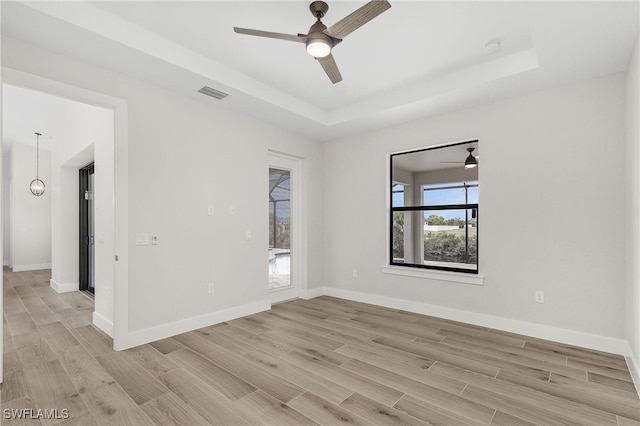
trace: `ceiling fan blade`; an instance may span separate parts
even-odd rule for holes
[[[242,34],[257,36],[284,40],[304,43],[306,38],[303,38],[298,35],[287,34],[250,29],[242,28],[238,27],[234,27],[234,31],[237,33]]]
[[[376,17],[391,7],[390,3],[386,0],[373,0],[356,10],[322,32],[332,37],[338,39],[342,39],[346,36]]]
[[[335,61],[331,53],[327,56],[322,58],[317,58],[325,72],[328,76],[333,84],[335,84],[342,81],[342,77]]]

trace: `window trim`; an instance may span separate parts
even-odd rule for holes
[[[485,277],[479,274],[460,273],[456,272],[432,269],[416,268],[410,268],[401,266],[398,264],[392,264],[390,265],[385,265],[381,267],[381,272],[387,274],[427,279],[437,281],[444,281],[457,283],[483,286]]]
[[[476,268],[471,269],[410,263],[397,263],[393,261],[393,213],[397,211],[411,211],[442,210],[454,208],[462,209],[475,208],[477,212],[478,229],[477,242],[479,246],[479,203],[433,206],[413,206],[393,207],[393,187],[395,183],[392,179],[393,175],[393,160],[394,156],[428,151],[479,142],[478,138],[465,141],[450,143],[423,148],[396,152],[388,154],[387,199],[387,221],[388,225],[387,242],[387,266],[382,268],[382,272],[386,273],[440,279],[448,281],[469,282],[473,284],[483,285],[484,277],[480,275],[479,249],[478,249]],[[455,274],[459,280],[449,279],[450,274]],[[476,276],[480,280],[468,279],[463,278]],[[396,273],[404,270],[414,273]],[[439,277],[438,271],[444,274]]]

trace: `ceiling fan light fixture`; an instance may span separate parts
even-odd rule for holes
[[[308,54],[315,58],[322,58],[328,56],[331,52],[331,44],[329,40],[325,37],[319,36],[312,36],[310,35],[306,42],[306,50]]]
[[[469,152],[469,154],[465,161],[464,166],[465,169],[469,169],[477,167],[477,159],[473,156],[471,152]]]
[[[333,84],[340,82],[342,78],[337,65],[331,53],[333,48],[347,36],[391,7],[388,0],[371,0],[353,12],[336,22],[329,28],[321,21],[330,7],[323,1],[313,1],[308,8],[317,21],[309,29],[307,34],[298,33],[297,35],[258,30],[233,26],[235,33],[284,40],[299,43],[304,43],[308,54],[315,58],[321,66]]]

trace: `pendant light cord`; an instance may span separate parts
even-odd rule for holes
[[[41,134],[36,132],[35,134],[37,135],[37,150],[36,152],[37,162],[36,179],[40,180],[39,179],[39,136],[41,136]]]

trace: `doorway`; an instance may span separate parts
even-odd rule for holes
[[[95,292],[95,200],[95,185],[94,162],[79,170],[79,274],[79,291],[88,292],[93,295]]]
[[[291,214],[291,171],[275,168],[269,168],[269,290],[283,289],[291,286]]]
[[[268,285],[271,302],[276,303],[299,297],[300,288],[305,286],[301,281],[302,275],[302,256],[301,249],[302,220],[300,196],[300,160],[285,156],[272,153],[269,155],[268,178],[268,202],[269,224],[268,263]]]

